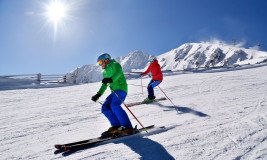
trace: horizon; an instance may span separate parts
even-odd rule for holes
[[[173,0],[162,1],[158,0],[134,1],[130,1],[116,0],[111,2],[107,2],[103,0],[90,0],[92,1],[79,0],[74,2],[67,0],[48,0],[44,1],[28,0],[17,1],[15,0],[2,0],[0,3],[0,22],[1,26],[0,33],[0,55],[1,59],[0,68],[0,75],[41,73],[44,74],[58,74],[67,73],[76,68],[88,64],[95,64],[98,55],[105,52],[111,54],[114,58],[125,55],[136,50],[139,50],[151,55],[160,55],[178,47],[185,43],[198,43],[204,41],[210,41],[217,40],[229,44],[237,44],[245,48],[253,48],[263,51],[267,51],[267,37],[264,33],[267,26],[265,9],[267,4],[264,0],[253,1],[249,0],[239,1],[229,1],[231,0],[213,2],[212,0],[206,0],[199,2],[181,0],[177,1]],[[54,8],[58,11],[62,12],[55,12]]]

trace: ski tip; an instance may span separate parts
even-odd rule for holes
[[[54,154],[57,154],[62,153],[62,150],[58,150],[54,151]]]
[[[57,144],[53,146],[57,149],[61,149],[61,145],[59,144]]]
[[[56,149],[61,150],[62,150],[66,151],[70,149],[70,147],[65,145],[55,144],[57,145],[54,145]]]

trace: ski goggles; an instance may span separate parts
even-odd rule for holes
[[[98,61],[98,63],[101,67],[102,66],[104,62],[105,61],[101,59],[101,60]]]

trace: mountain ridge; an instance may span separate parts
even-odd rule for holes
[[[236,65],[245,65],[262,63],[267,61],[267,52],[260,51],[252,49],[248,49],[223,43],[202,42],[198,43],[186,43],[176,48],[164,53],[157,56],[157,58],[162,69],[163,70],[169,70],[173,71],[182,70],[186,70],[200,68],[227,67],[230,67]],[[149,63],[149,59],[150,55],[142,51],[137,50],[129,53],[125,56],[118,57],[114,59],[120,63],[122,67],[124,72],[130,72],[134,70],[143,71],[147,67]],[[77,83],[88,83],[97,82],[102,79],[101,68],[98,64],[90,64],[88,65],[84,65],[68,74],[68,76],[75,75]]]

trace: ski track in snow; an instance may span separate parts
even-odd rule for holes
[[[54,144],[71,142],[96,137],[109,127],[109,123],[101,113],[101,106],[91,101],[91,96],[95,94],[100,86],[100,83],[96,83],[56,88],[12,90],[0,92],[0,159],[109,159],[237,159],[267,159],[267,66],[257,68],[227,72],[184,74],[164,77],[161,87],[177,106],[173,106],[168,100],[152,104],[136,106],[130,108],[133,112],[145,126],[153,124],[170,128],[162,132],[155,132],[145,135],[139,135],[88,149],[82,150],[67,156],[60,154],[54,155]],[[126,104],[144,99],[147,94],[145,86],[143,96],[139,80],[128,80],[129,88]],[[159,89],[155,89],[155,93],[158,98],[165,96]],[[133,124],[138,124],[128,111],[127,112]],[[111,91],[107,91],[100,99],[102,102]],[[143,79],[143,86],[147,85],[150,79]]]

